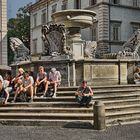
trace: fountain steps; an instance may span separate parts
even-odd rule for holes
[[[55,98],[35,98],[33,103],[19,103],[21,102],[13,103],[9,103],[6,105],[0,105],[0,123],[4,125],[43,125],[43,123],[50,126],[63,124],[64,125],[71,123],[75,123],[80,122],[84,124],[86,123],[89,124],[93,124],[93,106],[89,108],[80,108],[78,103],[75,102],[74,92],[77,88],[71,88],[62,87],[58,89],[57,97]],[[123,87],[121,86],[114,86],[114,88],[110,86],[102,87],[101,88],[97,87],[94,88],[94,94],[92,102],[92,105],[97,100],[102,100],[105,104],[106,114],[106,118],[107,126],[117,125],[120,124],[124,124],[135,123],[140,122],[140,96],[139,87],[137,86],[124,85]],[[14,97],[10,97],[11,99]],[[40,95],[42,94],[37,94]]]

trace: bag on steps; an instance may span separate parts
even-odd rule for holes
[[[19,95],[19,101],[22,102],[27,102],[28,100],[28,98],[26,92],[21,92]]]

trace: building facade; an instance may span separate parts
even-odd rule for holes
[[[123,49],[122,47],[123,43],[127,41],[132,34],[136,29],[140,28],[140,0],[85,0],[37,0],[35,4],[34,4],[30,7],[31,23],[31,54],[34,55],[43,52],[44,48],[44,46],[41,37],[41,26],[45,24],[51,24],[52,22],[51,16],[54,12],[69,9],[83,9],[92,10],[96,12],[97,14],[96,16],[97,22],[94,23],[92,27],[82,30],[81,31],[82,35],[82,39],[87,41],[90,40],[97,41],[99,50],[101,55],[108,53],[115,53]]]
[[[7,0],[0,0],[0,65],[7,65]]]

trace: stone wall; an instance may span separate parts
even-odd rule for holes
[[[103,59],[93,60],[82,60],[76,61],[68,59],[64,60],[58,60],[54,59],[56,60],[51,60],[45,61],[39,60],[33,61],[29,63],[21,63],[17,65],[12,65],[13,73],[15,74],[16,71],[15,70],[20,66],[24,68],[26,70],[30,70],[34,72],[34,75],[36,75],[38,71],[38,67],[41,65],[45,67],[45,70],[48,74],[52,67],[56,67],[57,70],[59,70],[62,76],[62,86],[77,86],[84,80],[86,80],[87,81],[89,85],[109,85],[126,84],[133,83],[133,76],[135,69],[136,66],[140,64],[140,62],[136,60],[116,60],[118,59],[112,60],[114,59],[107,60]]]

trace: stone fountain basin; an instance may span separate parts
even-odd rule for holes
[[[63,24],[67,27],[75,27],[86,28],[92,26],[93,24],[96,20],[95,15],[96,17],[96,13],[94,11],[77,9],[74,9],[70,10],[65,10],[57,12],[53,14],[52,13],[52,18],[55,23],[59,24]]]

